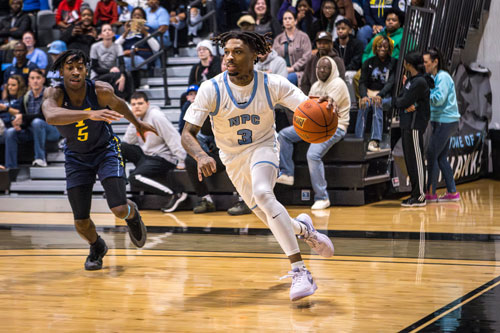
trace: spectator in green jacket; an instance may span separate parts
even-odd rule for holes
[[[374,56],[372,45],[375,38],[380,35],[389,37],[394,42],[393,46],[394,46],[393,50],[392,57],[398,59],[400,51],[400,46],[403,35],[403,30],[402,26],[404,22],[404,18],[402,14],[391,9],[386,11],[386,27],[369,42],[365,48],[362,59],[362,62],[364,62],[368,59]]]

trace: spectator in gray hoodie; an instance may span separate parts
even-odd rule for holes
[[[268,73],[277,74],[282,76],[286,78],[288,74],[286,63],[284,59],[278,55],[276,51],[273,49],[269,53],[263,56],[259,55],[259,61],[255,64],[254,69],[264,72]]]

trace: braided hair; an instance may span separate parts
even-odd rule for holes
[[[212,38],[214,44],[218,47],[224,48],[228,40],[233,39],[238,39],[243,41],[252,50],[258,55],[266,55],[271,51],[272,47],[272,33],[269,32],[263,35],[258,33],[246,31],[236,31],[236,30],[219,34],[219,35]],[[258,61],[256,58],[255,63]]]
[[[66,51],[65,51],[59,55],[59,57],[55,60],[53,66],[52,64],[52,69],[53,71],[57,71],[63,68],[64,64],[68,61],[71,62],[78,61],[82,60],[86,67],[89,61],[88,56],[82,51],[78,49],[70,49]]]

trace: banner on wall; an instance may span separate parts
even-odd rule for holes
[[[454,173],[455,182],[458,184],[478,179],[484,175],[487,171],[488,156],[487,155],[488,151],[485,142],[487,133],[486,128],[486,122],[482,129],[478,129],[463,121],[458,132],[458,133],[450,138],[450,148],[448,156],[448,160]],[[402,151],[401,142],[399,140],[393,152],[394,164],[393,162],[392,184],[395,189],[400,192],[407,192],[411,191],[411,186],[406,167]],[[438,179],[438,187],[445,187],[445,182],[440,171]],[[426,139],[428,136],[426,132]]]
[[[448,159],[454,173],[454,179],[457,184],[478,179],[488,172],[488,151],[486,143],[487,127],[492,114],[491,103],[491,89],[488,71],[471,69],[461,64],[457,68],[454,78],[457,94],[457,99],[461,117],[458,133],[450,138],[450,149],[448,155]],[[405,163],[400,138],[393,150],[392,184],[396,191],[403,192],[412,191]],[[430,136],[430,124],[424,136],[424,150],[427,146]],[[438,182],[438,187],[444,187],[445,183],[440,171]]]

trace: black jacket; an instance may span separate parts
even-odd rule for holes
[[[352,36],[351,35],[345,49],[340,47],[339,39],[337,38],[334,42],[334,47],[341,58],[343,59],[346,71],[356,71],[361,68],[363,51],[364,51],[363,44],[360,40],[357,39]]]
[[[74,23],[73,25],[62,31],[61,38],[67,45],[67,49],[79,49],[85,53],[90,58],[90,51],[91,45],[97,40],[91,35],[87,34],[83,34],[72,36],[72,32],[75,27]]]
[[[220,57],[214,56],[211,62],[208,67],[208,71],[205,76],[203,73],[207,67],[202,66],[201,61],[197,64],[193,65],[193,66],[190,72],[188,84],[190,85],[194,84],[199,85],[204,81],[212,78],[217,75],[221,73],[221,62]]]
[[[6,38],[10,37],[14,39],[18,40],[22,39],[22,36],[26,31],[31,30],[31,20],[28,14],[24,13],[25,12],[21,12],[16,16],[16,20],[13,26],[18,29],[11,32],[11,23],[13,16],[12,14],[4,18],[0,22],[0,38]]]
[[[359,91],[360,97],[366,97],[368,89],[380,92],[377,94],[383,98],[391,95],[394,84],[394,80],[397,63],[397,59],[390,57],[386,58],[384,62],[379,59],[377,55],[368,59],[363,63],[359,83]]]
[[[427,74],[417,74],[416,76],[409,78],[399,96],[393,100],[393,106],[399,109],[400,123],[400,129],[415,129],[423,131],[426,129],[430,118],[430,91],[434,86],[434,81],[432,77]],[[417,109],[413,112],[407,112],[405,109],[414,104]]]

